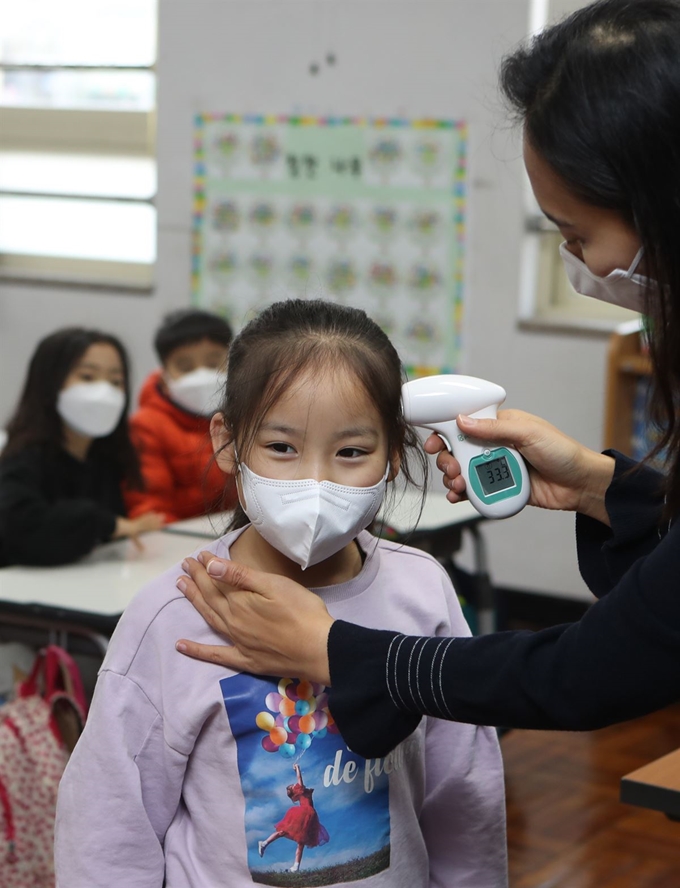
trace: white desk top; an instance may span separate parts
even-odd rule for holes
[[[405,492],[398,492],[393,503],[388,499],[378,515],[377,521],[383,521],[400,535],[405,535],[415,530],[421,532],[437,530],[477,520],[483,520],[481,516],[468,500],[453,505],[447,500],[445,492],[431,491],[427,494],[420,519],[421,493],[408,488]]]
[[[419,522],[418,518],[421,502],[421,496],[419,492],[409,489],[404,492],[398,492],[393,503],[388,499],[387,504],[379,513],[378,520],[383,520],[401,536],[413,531],[415,523],[419,531],[431,531],[475,520],[481,520],[481,516],[468,501],[456,504],[449,503],[444,492],[429,492]],[[225,512],[177,522],[164,528],[165,532],[214,539],[222,534],[228,523],[231,513]]]
[[[146,550],[139,552],[129,540],[123,540],[103,545],[77,563],[55,567],[33,567],[13,566],[0,569],[0,609],[3,602],[65,609],[107,617],[115,617],[121,614],[127,605],[142,586],[188,555],[200,548],[200,541],[193,537],[152,531],[141,538]]]

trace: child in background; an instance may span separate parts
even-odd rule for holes
[[[232,331],[226,320],[207,312],[187,308],[169,314],[157,332],[154,343],[162,368],[148,377],[141,390],[138,410],[131,418],[132,435],[140,457],[144,489],[128,491],[126,500],[130,515],[134,517],[151,510],[163,513],[168,523],[212,512],[234,508],[236,497],[233,481],[225,483],[225,477],[211,459],[212,453],[209,432],[210,418],[217,408],[225,379],[225,371]]]
[[[114,336],[80,328],[66,328],[41,340],[30,362],[27,378],[17,408],[7,426],[8,439],[0,458],[0,564],[51,565],[73,562],[91,551],[97,544],[126,536],[136,539],[141,532],[161,528],[164,516],[149,511],[133,520],[126,518],[122,487],[141,484],[137,458],[128,433],[129,376],[128,361],[123,345]]]
[[[177,588],[178,565],[144,588],[124,613],[107,652],[84,733],[71,758],[60,788],[56,828],[57,885],[61,888],[111,888],[128,884],[148,888],[252,888],[253,882],[274,885],[369,885],[373,888],[503,888],[507,885],[503,772],[495,730],[425,718],[412,736],[384,759],[365,760],[348,750],[335,726],[324,686],[286,676],[264,679],[184,657],[175,650],[175,640],[187,635],[209,645],[223,643]],[[301,581],[318,593],[334,615],[371,627],[385,626],[407,634],[469,635],[449,577],[435,560],[421,551],[376,539],[367,530],[397,472],[413,480],[413,458],[426,469],[425,457],[414,430],[405,423],[401,407],[401,368],[396,351],[380,328],[361,311],[324,302],[296,300],[272,305],[242,331],[231,346],[228,382],[221,411],[211,423],[218,464],[229,474],[236,468],[240,502],[229,533],[208,548],[215,555]],[[280,818],[286,792],[293,802],[306,797],[306,810]],[[299,844],[293,861],[289,842],[273,841],[277,832]],[[291,829],[292,820],[304,818],[309,829]],[[297,784],[289,791],[291,766],[296,765]]]

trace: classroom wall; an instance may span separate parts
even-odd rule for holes
[[[517,136],[504,119],[496,90],[496,69],[502,54],[525,35],[529,0],[219,0],[160,0],[158,160],[159,164],[158,284],[151,296],[0,283],[0,417],[8,414],[23,376],[27,356],[40,336],[65,323],[95,324],[123,336],[134,360],[136,384],[154,364],[149,337],[164,311],[189,302],[193,114],[209,111],[387,115],[411,117],[465,117],[471,126],[468,262],[464,371],[502,383],[508,391],[508,403],[542,415],[590,446],[600,446],[606,345],[605,339],[519,331],[516,324],[523,218],[523,173]],[[574,565],[573,516],[526,511],[512,521],[484,525],[494,579],[501,585],[578,597],[588,597]],[[322,63],[329,50],[338,57],[332,69]],[[320,74],[311,77],[308,66],[315,60],[321,64]]]

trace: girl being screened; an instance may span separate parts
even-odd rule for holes
[[[57,884],[62,888],[132,885],[145,888],[252,887],[253,882],[274,885],[363,885],[381,888],[502,888],[507,885],[503,770],[495,730],[425,718],[410,738],[385,758],[365,759],[348,750],[329,710],[327,688],[289,674],[260,678],[180,655],[174,643],[184,635],[212,645],[223,642],[182,594],[179,564],[145,587],[126,610],[113,636],[99,679],[86,728],[69,762],[60,789],[56,828]],[[246,326],[231,346],[225,397],[211,427],[217,462],[227,474],[236,473],[240,504],[229,533],[209,546],[210,553],[301,581],[321,597],[334,615],[370,627],[385,626],[406,634],[451,636],[470,634],[447,573],[432,557],[418,550],[380,540],[367,531],[399,472],[408,481],[425,458],[414,430],[405,424],[401,407],[402,365],[389,339],[364,312],[322,301],[293,300],[272,305]]]

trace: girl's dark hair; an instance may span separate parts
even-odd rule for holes
[[[322,372],[329,368],[345,370],[357,379],[380,414],[387,434],[389,456],[400,460],[400,472],[408,483],[420,483],[412,465],[415,458],[421,478],[427,480],[428,462],[415,430],[404,420],[401,404],[401,387],[404,377],[398,354],[385,333],[364,311],[324,301],[296,299],[275,303],[250,322],[233,341],[229,356],[227,394],[220,409],[237,447],[239,458],[245,461],[265,415],[303,372],[310,369]],[[230,526],[230,530],[243,526],[249,521],[239,505]]]
[[[232,328],[226,320],[219,316],[212,313],[196,309],[180,309],[166,315],[155,336],[154,346],[160,361],[164,364],[172,352],[179,347],[205,339],[215,342],[226,347],[230,346],[233,336]]]
[[[118,424],[112,433],[103,438],[96,438],[92,444],[92,451],[108,458],[119,467],[122,479],[131,487],[141,487],[142,482],[137,454],[130,439],[127,416],[130,398],[129,383],[129,361],[123,345],[116,337],[94,330],[73,327],[59,330],[40,341],[31,359],[23,389],[14,413],[6,427],[8,440],[0,458],[6,459],[32,447],[39,447],[46,455],[58,451],[63,445],[63,422],[56,409],[58,395],[66,379],[90,346],[101,343],[110,345],[118,352],[123,368],[123,380],[125,396],[125,408]]]
[[[680,0],[599,0],[542,32],[527,45],[505,59],[501,71],[501,89],[524,124],[525,135],[534,150],[550,165],[574,194],[585,202],[618,212],[636,230],[644,248],[645,271],[659,286],[646,292],[646,312],[650,320],[650,349],[654,370],[651,415],[663,434],[650,457],[667,447],[670,470],[666,485],[666,510],[669,515],[680,512],[680,424],[677,411],[680,376],[680,250],[677,245],[680,222]]]

